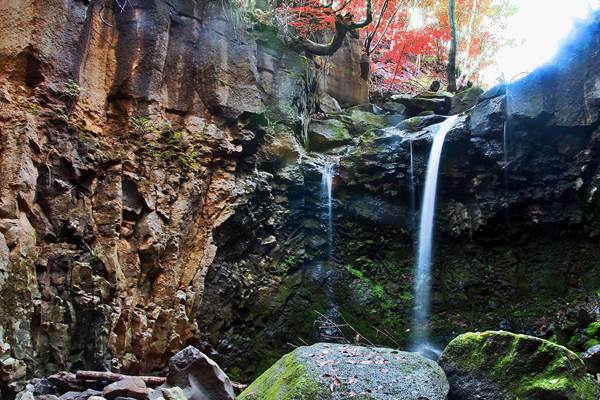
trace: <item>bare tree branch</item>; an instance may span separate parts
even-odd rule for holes
[[[328,44],[320,44],[308,39],[304,41],[303,46],[306,51],[312,54],[320,56],[328,56],[332,55],[341,47],[348,32],[368,26],[373,21],[371,0],[367,0],[367,13],[364,21],[357,23],[353,23],[353,16],[350,14],[340,15],[336,14],[335,31],[334,36]],[[345,4],[344,7],[352,1],[348,0]]]

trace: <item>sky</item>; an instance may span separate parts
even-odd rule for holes
[[[506,35],[515,40],[516,45],[510,48],[506,48],[499,52],[496,57],[497,66],[489,69],[484,75],[484,80],[492,85],[502,72],[506,79],[510,79],[521,73],[528,72],[552,58],[559,48],[560,41],[566,37],[572,29],[575,21],[586,17],[591,9],[600,8],[600,0],[513,0],[514,4],[518,5],[518,12],[509,19]]]

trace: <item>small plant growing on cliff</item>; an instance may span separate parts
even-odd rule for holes
[[[22,98],[19,98],[16,103],[21,109],[23,109],[30,114],[36,116],[42,109],[42,107],[34,101],[30,101]]]
[[[73,80],[71,79],[66,82],[63,90],[63,94],[68,97],[73,99],[79,97],[79,96],[81,92],[81,87]]]
[[[298,258],[294,255],[289,255],[283,260],[279,263],[279,268],[282,272],[286,272],[292,267],[296,265],[298,261]]]
[[[134,131],[139,134],[142,135],[150,133],[158,133],[158,129],[155,126],[153,122],[149,117],[145,116],[131,116],[130,121],[131,125]]]
[[[27,108],[28,112],[33,115],[35,116],[36,115],[41,111],[41,106],[38,104],[34,103],[30,103]]]

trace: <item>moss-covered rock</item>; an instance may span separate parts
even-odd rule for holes
[[[242,400],[306,400],[339,399],[351,397],[358,399],[387,399],[404,400],[422,398],[433,400],[445,400],[448,392],[448,385],[445,375],[436,363],[423,357],[419,354],[402,352],[385,348],[371,348],[347,345],[319,343],[308,347],[301,347],[282,358],[248,387],[238,398]]]
[[[352,137],[343,122],[336,119],[326,119],[328,120],[314,121],[310,124],[308,135],[309,135],[309,144],[310,150],[317,151],[324,151],[351,143]]]
[[[600,333],[600,322],[591,322],[586,329],[586,335],[592,338],[594,337],[598,337],[598,336]]]
[[[478,398],[506,400],[553,399],[594,400],[597,394],[597,386],[592,376],[587,374],[584,363],[576,354],[565,348],[545,340],[529,336],[510,333],[489,331],[482,333],[466,333],[453,340],[444,351],[439,362],[449,379],[451,388],[451,398],[456,400]]]
[[[389,117],[385,115],[379,115],[369,112],[358,110],[352,110],[349,116],[352,122],[352,129],[357,133],[361,134],[368,131],[385,128],[389,125]]]
[[[423,116],[418,116],[407,119],[398,124],[397,128],[403,130],[411,132],[417,132],[427,127],[445,121],[446,117],[438,115],[427,115]]]
[[[452,99],[452,104],[450,114],[458,114],[468,110],[473,107],[478,103],[481,96],[484,92],[481,88],[477,87],[472,87],[464,90],[456,94]]]

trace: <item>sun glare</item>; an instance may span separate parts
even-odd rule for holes
[[[496,57],[497,65],[489,69],[486,73],[485,79],[488,84],[493,84],[501,75],[510,80],[517,75],[528,72],[551,59],[558,49],[562,40],[569,34],[577,20],[586,18],[591,11],[600,7],[600,0],[513,0],[518,7],[518,12],[509,19],[507,28],[504,34],[512,41],[512,45],[500,51]]]

